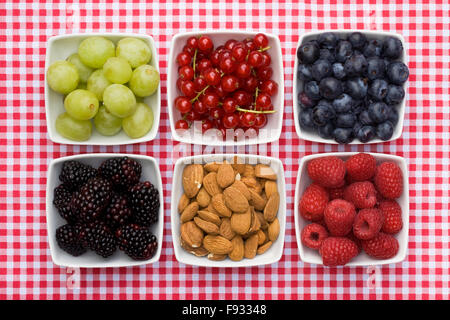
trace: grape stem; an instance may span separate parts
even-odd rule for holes
[[[244,109],[239,107],[237,107],[236,110],[243,112],[253,113],[260,114],[269,114],[276,113],[276,110],[261,111],[255,110]]]
[[[209,85],[207,85],[204,89],[197,94],[198,95],[189,101],[192,103],[193,103],[198,100],[198,99],[201,95],[205,93],[205,92],[209,87]]]

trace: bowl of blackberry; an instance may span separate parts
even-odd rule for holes
[[[300,138],[316,142],[338,144],[354,144],[377,143],[395,140],[401,136],[405,109],[406,82],[409,76],[409,70],[406,64],[405,41],[401,35],[387,32],[343,30],[339,31],[313,32],[303,35],[299,40],[293,85],[294,114],[296,130]]]
[[[88,154],[59,158],[50,163],[47,187],[47,225],[51,255],[55,264],[70,267],[117,267],[132,266],[156,262],[160,256],[162,244],[163,222],[163,203],[161,178],[157,162],[151,157],[136,155],[114,154]]]

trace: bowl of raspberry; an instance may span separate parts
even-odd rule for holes
[[[331,267],[340,266],[366,266],[396,263],[403,261],[407,255],[409,219],[409,200],[407,163],[404,158],[391,155],[371,153],[328,153],[303,157],[300,162],[295,195],[295,223],[297,243],[302,261]]]
[[[169,56],[168,85],[167,95],[171,130],[173,139],[181,142],[217,146],[243,145],[269,143],[278,140],[281,134],[284,108],[284,95],[283,66],[280,41],[277,36],[265,33],[219,30],[217,31],[191,32],[177,34],[173,37]]]
[[[47,232],[52,260],[57,265],[68,267],[81,267],[88,268],[137,266],[158,261],[161,253],[164,221],[163,199],[161,175],[156,160],[148,156],[138,155],[101,153],[62,157],[52,161],[48,170],[46,205],[47,217]]]
[[[294,117],[297,135],[302,139],[316,142],[338,144],[354,144],[377,143],[398,139],[402,133],[406,101],[406,86],[409,75],[407,63],[405,41],[402,35],[388,32],[348,30],[332,30],[307,33],[301,36],[298,43],[293,84],[293,95]]]

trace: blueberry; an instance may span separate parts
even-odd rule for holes
[[[369,106],[368,111],[371,119],[376,123],[381,123],[386,121],[389,117],[391,110],[389,106],[382,102],[375,102]]]
[[[337,36],[334,33],[330,32],[326,32],[319,35],[318,40],[319,43],[322,48],[330,49],[334,49],[338,40]]]
[[[337,62],[333,64],[332,67],[333,76],[338,79],[342,79],[347,76],[346,75],[343,64],[339,62]]]
[[[395,108],[391,108],[391,112],[388,119],[394,126],[398,123],[399,117],[399,115],[396,109]]]
[[[337,127],[346,128],[352,128],[354,125],[357,119],[355,115],[351,113],[341,113],[336,116],[335,123]]]
[[[347,112],[351,110],[354,103],[353,99],[347,94],[343,93],[338,97],[335,99],[334,99],[332,103],[335,110],[339,113],[343,113]]]
[[[367,67],[367,61],[365,57],[363,55],[359,54],[354,54],[349,58],[345,61],[344,68],[345,73],[349,76],[352,77],[363,75],[366,73]]]
[[[335,141],[342,144],[346,144],[352,141],[353,139],[353,132],[352,128],[336,128],[333,133]]]
[[[385,102],[389,105],[396,105],[400,103],[401,103],[404,98],[405,94],[403,87],[395,85],[390,84],[388,87],[387,94],[385,98]]]
[[[320,104],[313,108],[312,117],[314,123],[318,126],[323,126],[335,118],[336,114],[333,108],[329,106],[325,105],[320,105]]]
[[[391,122],[389,120],[378,125],[376,129],[376,133],[377,135],[381,140],[386,141],[390,139],[392,137],[394,128]]]
[[[394,62],[390,63],[387,68],[387,75],[391,83],[399,85],[403,84],[408,79],[409,75],[409,69],[403,62],[397,61]]]
[[[388,90],[388,84],[385,80],[379,79],[377,79],[372,82],[371,83],[368,90],[369,95],[375,100],[378,101],[384,101],[382,100],[386,97]]]
[[[358,77],[347,80],[345,84],[345,92],[350,95],[353,99],[359,100],[363,99],[367,94],[368,86],[368,79],[366,78],[365,78]]]
[[[356,138],[358,131],[364,126],[359,122],[358,121],[356,122],[355,123],[352,130],[353,132],[353,134]]]
[[[360,32],[354,32],[350,34],[347,40],[351,43],[354,49],[356,49],[363,50],[367,42],[367,38]]]
[[[325,139],[329,139],[333,138],[333,133],[335,129],[335,128],[332,122],[329,122],[323,126],[318,127],[318,132],[320,136],[321,137]]]
[[[366,110],[362,110],[358,117],[359,121],[362,125],[373,125],[374,123],[374,122],[370,116],[369,112]]]
[[[304,87],[304,91],[308,97],[309,97],[314,100],[318,100],[321,98],[319,86],[317,82],[315,81],[309,81],[311,82],[307,82]]]
[[[317,81],[319,81],[324,78],[330,76],[332,72],[331,64],[328,60],[318,59],[312,66],[312,74],[313,78]]]
[[[334,108],[333,104],[329,101],[325,99],[322,99],[318,101],[317,105],[323,105],[330,108],[334,109]]]
[[[299,114],[299,118],[300,126],[305,129],[312,129],[315,127],[314,123],[312,119],[312,110],[310,107],[309,109],[305,109],[300,112]]]
[[[378,40],[370,40],[365,47],[363,51],[364,56],[367,58],[375,56],[381,56],[382,50],[382,42]]]
[[[339,41],[336,47],[336,60],[339,62],[344,63],[353,53],[353,49],[351,43],[348,41],[343,40]]]
[[[403,47],[401,42],[399,39],[392,37],[386,37],[383,42],[383,56],[392,59],[397,59],[401,56],[403,51]]]
[[[297,77],[299,80],[306,81],[310,81],[312,80],[311,65],[299,64],[297,73]]]
[[[386,67],[384,60],[379,58],[379,57],[374,56],[367,59],[367,69],[366,76],[371,80],[380,79],[384,78]]]
[[[353,114],[358,115],[366,108],[365,105],[364,100],[354,100],[354,102],[352,106],[351,111]]]
[[[331,64],[335,62],[336,58],[335,60],[334,49],[333,52],[329,49],[320,49],[320,54],[319,59],[321,59],[329,61]]]
[[[327,78],[322,79],[319,86],[320,90],[320,94],[325,98],[331,100],[335,99],[343,93],[343,87],[341,81],[331,77],[327,77]]]
[[[300,61],[305,64],[311,64],[319,58],[320,53],[320,49],[318,45],[314,42],[308,42],[300,46],[297,52],[297,56]]]
[[[302,92],[298,94],[298,103],[301,108],[310,108],[316,105],[315,100],[312,100],[311,98],[307,96],[305,92]]]
[[[360,142],[365,143],[371,140],[376,137],[376,131],[374,127],[370,126],[363,126],[357,131],[356,136],[356,137]]]

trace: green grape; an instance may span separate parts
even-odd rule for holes
[[[122,126],[122,119],[117,117],[113,115],[103,106],[101,106],[97,114],[94,119],[94,123],[97,131],[103,135],[107,136],[111,136],[117,134],[121,130]]]
[[[147,134],[151,129],[153,125],[154,116],[152,110],[149,106],[144,103],[138,103],[137,105],[136,112],[132,115],[128,117],[123,119],[122,126],[125,132],[129,137],[134,138],[139,138]]]
[[[83,64],[79,57],[80,56],[76,53],[73,54],[67,58],[67,61],[73,64],[77,70],[80,78],[80,82],[85,83],[86,83],[93,71],[93,69]]]
[[[141,65],[149,63],[152,57],[152,54],[149,46],[143,41],[139,39],[135,38],[123,38],[118,42],[116,50],[116,56],[121,57],[127,60],[130,64],[133,69]]]
[[[79,83],[76,89],[82,89],[87,90],[87,84],[84,82],[79,82]]]
[[[135,112],[136,108],[136,99],[132,91],[127,87],[121,84],[112,84],[106,88],[103,94],[103,101],[106,108],[114,115],[120,118],[124,118],[130,116]]]
[[[109,58],[115,56],[115,47],[113,42],[103,37],[96,36],[87,38],[80,43],[78,50],[79,57],[82,62],[87,66],[93,68],[101,68],[108,59]]]
[[[123,84],[129,81],[131,77],[132,73],[132,69],[128,62],[124,59],[119,57],[110,57],[106,62],[103,67],[103,71],[104,75],[110,82],[114,83]]]
[[[67,94],[72,91],[76,88],[80,80],[78,72],[76,68],[72,63],[65,61],[56,61],[50,65],[47,71],[47,82],[51,89],[55,91],[63,94]]]
[[[160,81],[160,76],[157,70],[153,66],[147,65],[142,65],[134,70],[129,83],[130,88],[136,96],[144,97],[152,95],[157,89]]]
[[[87,82],[87,90],[88,90],[94,93],[99,101],[103,101],[103,94],[104,90],[112,83],[104,76],[102,69],[98,69],[93,72],[89,78]]]
[[[55,125],[58,132],[64,137],[71,140],[80,141],[84,141],[89,139],[92,133],[92,125],[91,121],[87,120],[78,120],[73,118],[66,112],[61,114],[57,117]]]
[[[64,102],[64,106],[68,114],[73,118],[80,120],[87,120],[93,118],[97,114],[99,106],[99,102],[94,93],[87,90],[82,89],[78,89],[73,91],[65,98]]]

